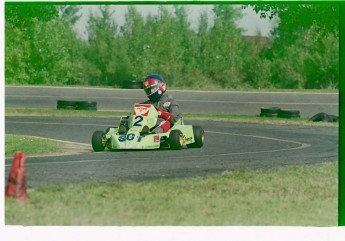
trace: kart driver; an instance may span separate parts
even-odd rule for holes
[[[151,130],[146,126],[143,127],[142,133],[163,133],[167,132],[170,128],[182,115],[179,106],[175,100],[171,96],[166,94],[167,87],[166,83],[161,75],[153,74],[146,77],[143,82],[143,87],[146,94],[149,99],[141,104],[151,104],[155,106],[158,111],[159,117],[155,126]],[[123,134],[127,133],[128,129],[128,120],[124,119],[126,120],[121,120],[119,127],[119,133]]]

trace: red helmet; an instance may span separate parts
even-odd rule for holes
[[[166,83],[163,78],[159,75],[153,74],[154,75],[149,75],[144,79],[143,83],[143,87],[146,94],[151,101],[158,101],[161,97],[166,91]]]

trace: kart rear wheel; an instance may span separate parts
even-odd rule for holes
[[[92,136],[92,145],[93,149],[95,152],[99,152],[104,150],[106,146],[106,137],[104,132],[102,131],[95,131]]]
[[[204,142],[204,130],[199,126],[193,126],[194,139],[195,141],[194,143],[188,144],[187,145],[188,148],[201,148],[203,146]]]
[[[174,150],[180,150],[182,148],[184,141],[183,135],[181,131],[179,130],[172,130],[169,135],[169,140],[170,148]]]

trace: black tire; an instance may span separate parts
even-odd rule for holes
[[[63,106],[59,105],[58,104],[57,109],[61,109],[74,110],[76,109],[76,106],[69,106],[65,105]]]
[[[332,122],[338,122],[339,121],[339,117],[334,115],[329,115],[328,118],[329,116],[329,120],[327,121]]]
[[[187,147],[192,148],[201,148],[203,146],[204,142],[204,130],[199,126],[193,126],[193,128],[194,138],[195,142],[187,145]]]
[[[300,116],[300,111],[298,110],[280,110],[278,114],[278,117],[283,118],[299,118]]]
[[[278,117],[278,113],[260,113],[260,117]]]
[[[76,103],[78,108],[79,107],[95,107],[97,106],[97,102],[95,101],[90,101],[92,102],[86,101],[77,101]]]
[[[294,118],[300,118],[300,115],[293,115],[283,114],[279,114],[278,117],[281,118],[287,118],[285,119]]]
[[[78,101],[76,102],[77,110],[97,110],[97,102],[95,101],[90,101],[92,102],[86,101]]]
[[[310,118],[309,120],[315,122],[328,122],[329,120],[329,115],[325,113],[321,112],[322,113],[319,113]]]
[[[320,113],[319,113],[310,118],[309,121],[318,122],[338,122],[339,118],[338,116],[333,115],[329,115],[323,112],[322,112]]]
[[[262,107],[261,109],[261,113],[264,114],[278,114],[281,109],[278,107]]]
[[[169,135],[169,142],[170,148],[174,150],[178,150],[182,149],[183,143],[183,135],[181,131],[179,130],[172,130]]]
[[[95,131],[92,136],[92,145],[93,149],[95,152],[99,152],[104,150],[106,146],[106,140],[105,133],[102,131]]]
[[[261,110],[260,117],[277,117],[279,112],[281,109],[278,107],[262,107]]]
[[[57,109],[64,109],[89,110],[97,110],[97,102],[93,101],[92,102],[86,101],[74,101],[58,100],[57,103]]]
[[[75,101],[58,100],[57,103],[58,106],[76,106],[77,104],[77,102]]]
[[[300,113],[300,111],[299,110],[295,110],[285,109],[287,110],[281,109],[279,112],[279,114],[292,115],[299,115]]]
[[[73,110],[77,108],[77,104],[76,101],[72,101],[58,100],[57,103],[57,109],[73,109]]]
[[[78,101],[77,104],[78,106],[83,107],[95,107],[97,106],[97,102],[95,101]]]

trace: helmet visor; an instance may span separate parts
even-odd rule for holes
[[[156,92],[159,88],[159,86],[158,81],[148,81],[147,83],[143,83],[145,84],[143,85],[147,87],[144,87],[144,90],[147,96],[148,96]]]

